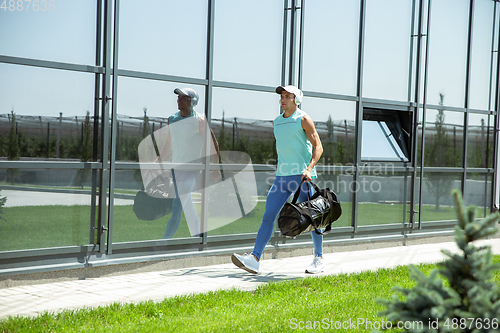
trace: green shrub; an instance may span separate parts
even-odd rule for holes
[[[414,266],[410,266],[410,274],[416,285],[411,289],[396,287],[396,291],[404,296],[404,300],[400,299],[399,295],[394,295],[392,300],[379,299],[378,302],[387,308],[378,315],[385,316],[395,325],[399,322],[423,322],[423,328],[405,330],[409,332],[500,332],[498,321],[500,317],[500,287],[491,280],[499,265],[493,263],[493,256],[489,246],[475,246],[472,242],[486,238],[497,232],[496,223],[499,219],[500,215],[496,213],[481,220],[475,220],[476,207],[472,206],[465,210],[461,195],[456,189],[453,193],[455,199],[458,218],[458,223],[455,229],[455,242],[462,253],[456,254],[443,249],[443,253],[449,257],[427,276]],[[447,286],[443,281],[438,275],[446,278]]]

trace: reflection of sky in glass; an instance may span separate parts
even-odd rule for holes
[[[46,10],[42,12],[41,5],[38,11],[34,11],[32,5],[28,9],[30,2],[24,1],[23,11],[12,11],[0,9],[0,54],[12,56],[91,65],[95,64],[96,8],[96,1],[80,0],[73,0],[69,1],[55,1],[55,11]],[[11,1],[7,1],[9,7]]]
[[[367,11],[365,33],[366,40],[370,42],[365,45],[364,55],[363,90],[363,96],[383,99],[393,99],[406,101],[408,97],[408,75],[410,48],[410,37],[412,0],[368,0],[367,5]]]
[[[219,80],[262,85],[279,85],[281,74],[281,56],[283,33],[283,1],[255,0],[249,1],[217,0],[215,8],[214,65],[214,79]]]
[[[354,121],[356,112],[356,103],[349,101],[343,101],[319,98],[305,97],[304,98],[301,108],[309,114],[314,121],[320,121],[324,122],[328,120],[329,115],[336,125],[341,121],[345,120],[350,121]]]
[[[390,133],[391,133],[385,122],[371,121],[363,121],[362,128],[362,144],[361,155],[362,159],[385,160],[407,160],[394,138]]]
[[[198,105],[194,108],[199,114],[204,114],[205,96],[205,88],[201,86],[182,84],[171,82],[160,81],[140,79],[124,77],[120,77],[118,81],[118,99],[117,110],[118,114],[139,117],[143,117],[143,108],[147,108],[147,115],[150,117],[167,117],[177,112],[177,96],[174,92],[174,89],[179,87],[183,88],[185,87],[193,89],[198,93],[199,99]]]
[[[486,52],[491,50],[492,30],[494,6],[493,1],[487,0],[480,0],[475,2],[476,5],[474,15],[473,38],[473,46],[471,58],[471,85],[469,107],[479,109],[488,109],[489,90],[482,88],[489,84],[490,76],[491,52]]]
[[[121,0],[120,5],[119,68],[149,72],[201,78],[205,77],[206,56],[207,6],[207,0],[188,0],[176,1],[150,0],[145,3],[128,0]]]
[[[431,21],[429,45],[429,64],[428,103],[437,105],[439,102],[439,93],[443,93],[445,96],[444,104],[449,106],[464,107],[466,58],[467,44],[468,10],[469,1],[465,0],[433,0],[431,7]]]
[[[206,0],[173,1],[153,1],[146,4],[125,0],[121,2],[120,68],[199,78],[204,78],[206,57]],[[216,0],[214,40],[214,79],[271,86],[277,85],[280,79],[283,18],[283,1],[240,2]],[[43,12],[12,12],[0,10],[0,54],[4,55],[90,65],[94,65],[95,47],[95,2],[84,0],[56,1],[56,10]],[[327,2],[309,2],[311,13],[306,10],[305,31],[304,90],[320,91],[344,94],[354,94],[357,35],[358,1],[338,1]],[[380,6],[368,0],[365,47],[364,90],[370,97],[402,99],[407,71],[396,59],[406,62],[407,48],[402,36],[407,33],[409,15],[407,11],[410,1],[398,2],[397,7],[390,6],[395,1],[385,0]],[[91,89],[86,79],[61,81],[65,71],[25,69],[21,66],[1,65],[0,86],[5,87],[0,92],[0,114],[9,113],[13,108],[17,114],[59,116],[60,111],[66,116],[82,115],[94,105],[87,95]],[[445,105],[463,107],[468,0],[434,0],[432,4],[428,103],[438,104],[440,91],[445,94]],[[491,45],[492,0],[480,0],[476,4],[471,96],[472,107],[488,108],[484,101],[488,88]],[[185,84],[168,84],[158,85],[147,80],[120,80],[125,87],[120,87],[119,114],[142,115],[142,107],[148,107],[152,116],[167,116],[175,111],[175,98],[171,92],[171,86],[190,86]],[[214,95],[214,115],[218,116],[225,105],[236,105],[229,111],[237,117],[272,119],[279,111],[274,94],[258,93],[239,94],[236,89],[219,89]],[[312,114],[317,112],[325,120],[330,110],[305,101],[303,108]],[[332,118],[343,119],[341,108],[331,108]],[[381,38],[382,31],[388,31],[398,38]],[[397,21],[402,27],[397,30],[391,24]],[[350,21],[343,31],[341,22]],[[337,19],[325,22],[329,15]],[[204,92],[197,91],[203,99]]]
[[[339,94],[355,95],[356,91],[357,57],[357,41],[359,34],[359,1],[331,0],[327,1],[308,1],[304,21],[304,44],[303,87],[304,91],[315,91]]]

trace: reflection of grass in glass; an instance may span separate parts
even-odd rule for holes
[[[0,233],[1,237],[0,246],[0,251],[63,246],[89,244],[89,234],[90,206],[32,206],[30,207],[10,207],[4,208],[5,214],[7,221],[0,220]]]
[[[0,220],[0,251],[89,244],[90,206],[30,206],[28,207],[12,207],[4,208],[6,221]],[[155,221],[144,221],[137,219],[131,206],[114,206],[113,242],[140,241],[158,239],[162,239],[170,214]],[[359,203],[358,216],[359,225],[372,225],[402,222],[402,204],[385,204]],[[265,202],[258,202],[253,213],[214,230],[209,231],[209,236],[249,233],[254,233],[258,231],[265,208]],[[424,205],[423,210],[423,221],[433,221],[454,220],[456,216],[453,207],[441,207],[440,211],[436,212],[433,205]],[[339,220],[334,223],[333,227],[343,227],[351,225],[351,219],[352,203],[342,203],[343,214]],[[175,234],[174,238],[191,237],[185,218],[183,214],[179,228]],[[201,204],[194,204],[200,217]]]

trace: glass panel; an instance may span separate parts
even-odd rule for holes
[[[77,0],[73,1],[6,1],[7,10],[0,10],[0,31],[2,31],[0,47],[0,54],[4,55],[45,60],[91,65],[95,64],[96,44],[96,1]],[[24,83],[30,83],[27,79]]]
[[[0,178],[7,182],[3,184],[0,196],[7,198],[2,216],[6,220],[0,220],[0,233],[2,241],[0,243],[0,251],[5,251],[89,244],[91,209],[91,170],[61,169],[0,169]],[[81,186],[76,186],[77,179],[85,179]]]
[[[201,86],[190,85],[161,81],[119,77],[118,86],[118,100],[117,109],[118,117],[117,146],[116,159],[122,161],[139,161],[137,153],[138,144],[145,136],[166,125],[168,117],[178,112],[177,97],[173,89],[187,87],[195,90],[199,96],[199,102],[193,109],[200,114],[204,116],[205,95],[205,88]]]
[[[316,129],[321,139],[324,151],[318,165],[354,165],[355,131],[356,103],[352,102],[318,98],[305,97],[301,107],[309,114],[315,123]]]
[[[494,1],[488,0],[480,0],[474,2],[474,15],[473,36],[471,60],[470,90],[469,107],[472,108],[488,110],[490,106],[489,103],[489,90],[491,69],[492,45]]]
[[[347,171],[347,167],[345,170],[336,171],[318,172],[318,178],[313,182],[321,188],[330,188],[337,196],[340,202],[342,210],[342,214],[340,218],[332,224],[332,228],[339,227],[348,227],[352,226],[352,210],[353,194],[356,187],[353,181],[353,172]]]
[[[116,170],[115,183],[115,198],[113,212],[113,242],[138,241],[157,239],[161,239],[164,235],[166,226],[171,214],[153,221],[143,221],[138,219],[133,211],[134,198],[136,194],[142,187],[141,170]],[[178,230],[174,237],[178,238],[190,236],[184,216]],[[201,199],[201,194],[197,193],[193,195],[194,206],[199,210]]]
[[[425,151],[425,155],[424,166],[429,167],[462,167],[463,145],[463,131],[464,113],[429,109],[426,116]]]
[[[82,155],[84,146],[86,152],[93,152],[93,140],[94,74],[89,74],[4,64],[0,64],[0,84],[3,88],[0,92],[0,109],[5,112],[0,118],[0,155],[15,160],[15,154],[19,157],[55,158],[66,158],[80,160],[89,160],[92,156]],[[11,149],[9,153],[8,147],[18,151],[17,155]],[[89,111],[89,118],[86,123],[86,115]]]
[[[469,1],[463,0],[436,0],[432,2],[430,20],[431,20],[429,42],[429,67],[427,96],[429,104],[439,105],[441,93],[445,96],[444,105],[459,107],[464,107],[465,99],[465,86],[467,45]]]
[[[115,204],[114,223],[115,232],[113,237],[115,242],[146,240],[150,239],[195,237],[198,235],[192,230],[205,231],[210,235],[219,235],[239,233],[256,232],[259,228],[265,204],[265,196],[275,177],[263,172],[254,172],[247,155],[239,153],[236,154],[221,152],[221,168],[223,178],[209,178],[210,182],[206,188],[208,209],[207,224],[203,225],[201,209],[203,200],[202,191],[204,173],[195,171],[174,169],[175,184],[180,200],[166,201],[168,213],[163,217],[150,221],[142,221],[138,219],[133,210],[133,200],[119,206]],[[129,197],[133,199],[141,185],[137,180],[136,175],[140,170],[118,170],[115,191],[117,198]],[[183,188],[193,173],[197,175],[194,186],[185,192]],[[162,174],[169,180],[172,178],[169,173]],[[234,168],[235,163],[241,167]],[[228,168],[228,163],[233,165]],[[176,197],[175,192],[171,195]]]
[[[382,99],[401,100],[408,101],[408,84],[409,66],[412,5],[412,0],[402,0],[369,0],[366,4],[366,17],[363,76],[363,96]]]
[[[424,179],[422,193],[422,221],[433,221],[456,220],[456,213],[451,192],[454,189],[461,189],[461,183],[462,173],[442,173],[424,172]]]
[[[239,151],[247,153],[251,158],[253,164],[276,164],[277,160],[272,121],[279,115],[280,109],[279,104],[280,96],[275,93],[268,93],[235,89],[218,88],[214,88],[213,93],[212,116],[211,126],[216,136],[221,151]],[[252,103],[242,103],[242,101],[252,101]],[[255,105],[259,105],[256,109]]]
[[[207,36],[207,19],[208,15],[207,2],[203,0],[167,1],[156,0],[150,1],[145,5],[139,5],[134,1],[126,0],[120,2],[119,68],[133,70],[190,77],[205,78],[206,74]]]
[[[215,80],[239,82],[240,83],[279,86],[281,78],[281,58],[283,38],[283,1],[254,0],[250,2],[226,0],[218,0],[215,9],[214,46],[214,70],[213,74]]]
[[[233,173],[230,169],[224,170],[224,180],[217,182],[207,188],[208,206],[208,220],[207,224],[209,236],[248,233],[256,233],[260,227],[265,209],[266,196],[275,178],[275,172],[255,172],[251,171],[251,165],[247,165],[249,172],[246,171]],[[223,164],[230,162],[232,158],[227,159],[232,153],[222,153],[223,159]],[[235,184],[237,189],[237,195],[228,195],[235,192],[233,184]],[[239,161],[241,168],[245,167],[244,161]],[[227,167],[223,165],[223,170]]]
[[[304,23],[304,45],[302,86],[304,90],[339,94],[356,95],[357,60],[359,32],[359,1],[350,1],[334,0],[332,1],[319,1],[307,2]]]
[[[410,207],[411,173],[394,172],[394,166],[390,163],[380,163],[361,171],[358,184],[354,188],[358,195],[358,225],[369,225],[399,223],[410,220],[410,215],[406,212]]]
[[[466,181],[466,192],[464,196],[464,202],[466,206],[473,205],[477,206],[476,217],[479,218],[484,217],[489,214],[491,207],[491,197],[492,183],[491,181],[493,177],[491,174],[477,173],[468,173]]]
[[[469,113],[469,121],[467,129],[468,133],[467,141],[467,167],[474,168],[482,168],[493,167],[493,154],[494,124],[493,126],[494,117],[486,114],[477,114]]]

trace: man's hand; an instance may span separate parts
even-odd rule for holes
[[[311,171],[308,169],[306,169],[303,173],[301,179],[302,180],[307,181],[305,182],[310,182],[312,180],[311,175]]]
[[[216,181],[221,178],[221,174],[220,170],[212,170],[212,180],[215,181]]]

